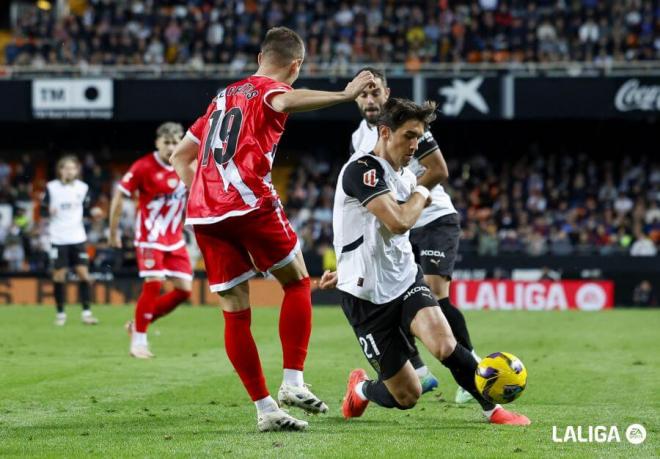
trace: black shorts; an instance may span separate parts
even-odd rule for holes
[[[410,331],[410,325],[418,311],[427,307],[438,306],[437,301],[428,286],[424,283],[422,270],[420,268],[415,281],[401,296],[390,302],[378,305],[356,297],[345,292],[341,292],[341,302],[343,311],[354,330],[359,343],[366,358],[382,379],[389,379],[397,373],[416,351],[413,346],[415,341]]]
[[[416,261],[422,268],[424,274],[445,276],[451,279],[455,265],[461,231],[459,214],[451,214],[439,218],[422,227],[411,230],[409,238],[412,245]]]
[[[50,252],[50,256],[54,269],[71,268],[78,266],[88,266],[89,262],[89,257],[87,252],[85,243],[75,244],[58,245],[52,244]]]

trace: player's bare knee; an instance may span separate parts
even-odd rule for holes
[[[429,351],[439,360],[443,360],[453,353],[457,343],[453,335],[439,337],[433,342],[431,346],[429,346]]]
[[[397,403],[401,409],[409,409],[414,407],[421,396],[421,385],[418,389],[411,385],[393,395]]]
[[[226,291],[218,292],[220,300],[220,305],[224,312],[236,312],[248,309],[250,307],[249,300],[249,289],[246,285],[241,284]]]
[[[409,409],[414,407],[422,394],[422,388],[418,378],[416,377],[401,383],[395,390],[391,392],[400,409]]]

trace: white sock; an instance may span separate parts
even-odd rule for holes
[[[363,391],[364,381],[361,381],[355,386],[355,390],[354,388],[356,394],[361,400],[365,401],[368,399],[367,398]]]
[[[471,353],[478,363],[479,362],[482,360],[478,355],[474,349],[471,352]]]
[[[270,395],[265,397],[254,402],[258,413],[263,413],[272,412],[278,410],[279,408],[277,404],[273,398]]]
[[[489,411],[484,410],[483,413],[486,418],[489,419],[495,411],[499,408],[501,408],[501,405],[497,404],[492,410],[487,410]]]
[[[91,310],[83,310],[82,313],[82,317],[84,318],[93,316]]]
[[[299,387],[303,387],[304,383],[303,372],[299,370],[285,369],[283,371],[283,382],[288,385]]]
[[[427,366],[425,365],[415,369],[415,371],[418,377],[421,378],[425,377],[428,373],[429,375],[429,370]]]
[[[59,319],[66,319],[66,317],[67,317],[65,312],[61,312],[63,313],[56,313],[56,318]]]
[[[148,345],[147,337],[147,333],[142,333],[134,331],[133,330],[132,337],[132,343],[133,345],[146,346]]]

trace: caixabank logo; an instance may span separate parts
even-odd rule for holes
[[[640,424],[632,424],[623,429],[616,425],[608,426],[601,425],[591,426],[567,426],[563,427],[557,426],[553,426],[552,431],[552,441],[556,443],[619,443],[626,441],[634,445],[638,445],[645,442],[647,435],[645,427]]]

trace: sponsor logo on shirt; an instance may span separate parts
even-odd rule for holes
[[[368,186],[371,187],[375,187],[379,180],[376,175],[376,171],[375,169],[371,169],[363,174],[363,183]]]
[[[432,250],[422,250],[420,253],[421,256],[431,256],[435,257],[446,258],[444,251]]]

